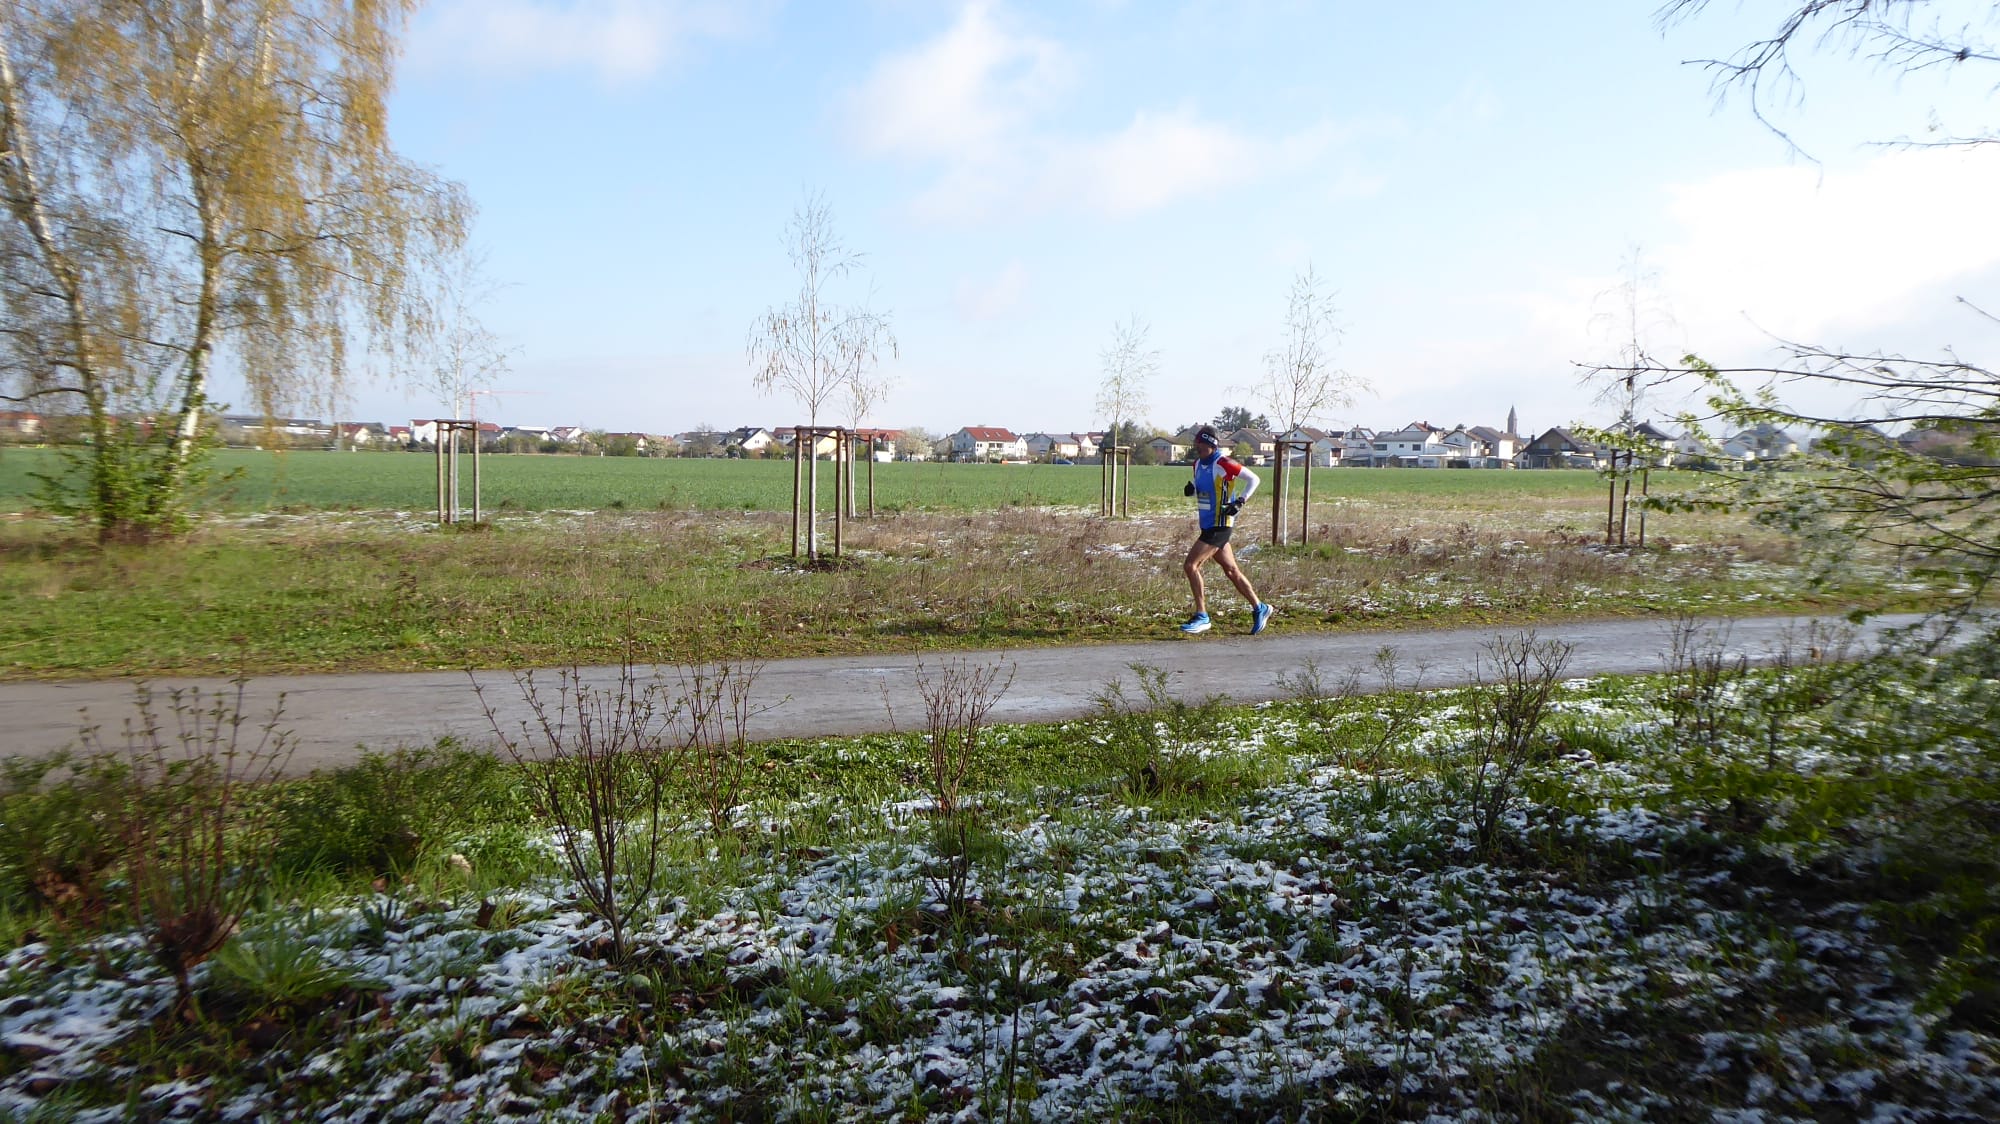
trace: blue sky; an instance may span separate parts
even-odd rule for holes
[[[1683,61],[1725,53],[1775,25],[1777,6],[1720,4],[1691,24],[1660,28],[1649,5],[1557,0],[1529,5],[1190,2],[437,0],[414,20],[391,123],[404,153],[465,184],[481,210],[475,236],[501,289],[484,318],[516,351],[482,418],[660,432],[803,420],[793,402],[754,391],[744,350],[752,320],[796,289],[781,232],[808,191],[822,194],[848,247],[867,253],[865,274],[839,295],[891,315],[901,354],[883,365],[896,384],[870,422],[945,431],[975,423],[1029,431],[1091,428],[1102,352],[1117,321],[1142,317],[1162,358],[1147,416],[1170,428],[1245,402],[1281,332],[1287,286],[1308,263],[1337,291],[1344,331],[1333,358],[1371,388],[1332,424],[1500,424],[1515,405],[1524,430],[1605,417],[1574,366],[1616,351],[1602,317],[1636,247],[1660,316],[1646,343],[1664,357],[1692,349],[1725,364],[1767,359],[1773,336],[1914,353],[2000,344],[1954,297],[2000,306],[1999,150],[1912,150],[1868,142],[1990,123],[1988,77],[1974,73],[1894,80],[1864,62],[1827,54],[1805,70],[1802,104],[1774,107],[1810,160],[1755,121],[1739,98],[1717,107],[1706,72]],[[395,422],[442,412],[425,394],[380,377],[355,389],[348,416]]]

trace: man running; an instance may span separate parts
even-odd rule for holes
[[[1274,607],[1262,602],[1238,565],[1229,543],[1236,517],[1260,483],[1258,477],[1236,461],[1222,456],[1216,431],[1206,425],[1197,431],[1194,445],[1193,480],[1184,487],[1184,494],[1196,498],[1200,530],[1199,538],[1187,554],[1183,567],[1193,591],[1195,614],[1179,628],[1188,635],[1204,632],[1212,627],[1206,608],[1202,565],[1212,557],[1218,561],[1225,575],[1253,608],[1252,635],[1263,632]]]

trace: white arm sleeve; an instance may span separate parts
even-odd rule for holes
[[[1260,483],[1260,478],[1248,466],[1241,468],[1239,476],[1248,482],[1244,490],[1235,502],[1242,503],[1247,503],[1251,496],[1255,494]]]

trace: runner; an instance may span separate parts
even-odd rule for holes
[[[1185,633],[1196,634],[1210,630],[1211,622],[1206,609],[1204,580],[1200,568],[1212,557],[1218,561],[1224,573],[1252,607],[1252,635],[1262,633],[1274,609],[1261,601],[1236,561],[1229,542],[1239,510],[1259,486],[1258,477],[1236,461],[1220,455],[1219,437],[1211,426],[1199,428],[1194,443],[1193,480],[1184,487],[1184,494],[1196,498],[1200,530],[1198,541],[1190,547],[1183,566],[1194,596],[1195,614],[1179,628]]]

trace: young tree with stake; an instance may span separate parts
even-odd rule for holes
[[[884,350],[895,357],[898,347],[887,315],[836,303],[830,292],[832,285],[860,267],[862,255],[846,249],[835,230],[830,209],[820,195],[809,195],[794,211],[785,235],[789,259],[798,273],[799,289],[791,304],[769,309],[751,327],[746,348],[756,389],[767,394],[782,389],[806,409],[808,425],[817,427],[822,410],[872,375]],[[810,436],[804,452],[809,461],[806,534],[808,558],[817,559],[817,465]]]
[[[1282,436],[1324,420],[1335,410],[1351,407],[1363,385],[1356,376],[1332,366],[1329,351],[1340,335],[1335,295],[1309,265],[1295,276],[1288,295],[1283,344],[1265,355],[1265,377],[1251,390],[1260,405],[1267,407]],[[1287,540],[1286,476],[1282,462],[1277,468],[1274,534],[1280,543]],[[1288,458],[1288,450],[1280,449],[1280,462]]]
[[[1100,354],[1102,379],[1096,404],[1098,414],[1109,419],[1108,446],[1103,455],[1107,460],[1108,502],[1111,514],[1117,510],[1118,481],[1115,455],[1109,450],[1120,444],[1136,417],[1147,409],[1148,384],[1159,368],[1160,352],[1149,345],[1150,326],[1135,315],[1122,324],[1114,324],[1111,343]]]

